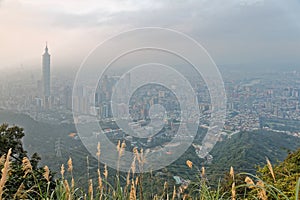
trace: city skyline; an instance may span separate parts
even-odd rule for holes
[[[0,191],[0,199],[40,198],[51,199],[101,198],[120,199],[199,199],[224,198],[231,199],[278,198],[293,199],[300,189],[299,169],[297,164],[300,152],[300,0],[184,0],[166,0],[162,1],[150,0],[74,0],[70,1],[48,0],[0,0],[0,129]]]

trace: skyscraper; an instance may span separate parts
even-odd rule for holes
[[[42,77],[43,85],[43,93],[45,97],[49,97],[50,95],[50,54],[48,52],[48,48],[46,43],[45,52],[42,57],[42,71],[43,79]]]

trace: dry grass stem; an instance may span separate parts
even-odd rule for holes
[[[120,141],[119,139],[117,146],[117,151],[119,154],[121,146]]]
[[[4,156],[3,154],[0,158],[0,166],[3,166],[5,162],[6,158],[5,154]]]
[[[131,165],[131,169],[133,176],[135,174],[136,170],[136,156],[134,156],[133,161]]]
[[[232,192],[232,200],[236,200],[236,193],[235,182],[233,182],[232,185],[231,194]]]
[[[255,183],[254,182],[251,178],[247,176],[245,179],[245,182],[248,186],[248,188],[253,189],[255,187]]]
[[[127,188],[130,184],[130,169],[127,174],[126,181],[126,186]]]
[[[185,200],[189,199],[189,197],[186,193],[183,197],[183,200]]]
[[[232,166],[231,165],[230,171],[230,175],[233,180],[235,180],[234,174],[234,170]]]
[[[26,199],[27,197],[26,193],[24,192],[25,188],[24,184],[22,183],[19,187],[17,191],[14,196],[14,199]]]
[[[61,165],[60,175],[61,173],[61,178],[64,179],[64,175],[65,171],[64,164]]]
[[[119,148],[119,157],[120,159],[123,155],[126,147],[126,144],[124,140]]]
[[[64,180],[63,184],[64,182],[64,185],[66,194],[65,192],[65,194],[67,199],[70,200],[71,200],[71,197],[70,188],[67,180]]]
[[[143,149],[141,149],[140,152],[141,164],[143,165],[145,162],[146,161]]]
[[[268,198],[266,192],[264,183],[262,181],[258,181],[256,185],[259,187],[258,194],[258,198],[260,198],[262,200],[267,200]]]
[[[266,157],[267,165],[270,172],[274,181],[275,184],[276,181],[275,176],[272,165],[269,159]]]
[[[134,146],[133,151],[134,155],[136,158],[138,162],[138,163],[142,163],[140,156],[140,155],[137,148],[135,147]]]
[[[75,181],[73,177],[71,179],[71,189],[72,193],[74,193],[75,187]]]
[[[22,161],[22,170],[23,168],[24,176],[22,177],[26,177],[28,173],[31,173],[32,171],[32,166],[29,159],[26,157],[24,157]]]
[[[5,185],[8,179],[9,174],[10,170],[10,156],[12,152],[12,149],[9,149],[8,153],[7,153],[3,169],[1,170],[2,174],[0,175],[2,175],[0,181],[0,200],[2,200],[2,198],[4,190]]]
[[[202,177],[205,177],[205,167],[202,167],[201,173]]]
[[[97,170],[98,176],[98,183],[99,191],[102,191],[103,187],[103,184],[101,174],[100,169]]]
[[[88,181],[90,179],[90,175],[89,168],[90,168],[89,163],[89,156],[86,156],[86,162],[87,176]]]
[[[50,171],[47,165],[46,167],[45,165],[44,170],[43,177],[48,181],[46,182],[50,182]]]
[[[72,158],[69,158],[68,163],[67,161],[68,167],[67,171],[72,173],[73,171],[73,169]]]
[[[104,170],[103,174],[106,180],[108,179],[108,174],[107,165],[105,163]]]
[[[168,186],[168,182],[166,180],[164,183],[164,191],[167,190]]]
[[[130,193],[130,198],[128,199],[132,200],[136,200],[137,199],[136,196],[136,190],[134,181],[132,180],[131,188]]]
[[[97,147],[97,153],[96,154],[98,159],[100,159],[101,151],[101,147],[100,142],[98,142]]]
[[[89,181],[89,183],[88,194],[90,198],[90,200],[93,200],[93,183],[91,178]]]
[[[172,200],[175,200],[177,192],[176,194],[176,188],[175,185],[173,189]]]
[[[188,161],[187,159],[186,164],[191,170],[193,166],[193,164],[189,159]]]

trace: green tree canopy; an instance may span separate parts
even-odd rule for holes
[[[37,153],[34,153],[29,160],[31,169],[28,173],[25,172],[24,167],[23,159],[28,158],[27,153],[23,148],[22,139],[25,136],[23,128],[16,126],[9,126],[8,124],[0,125],[0,157],[6,154],[11,148],[12,152],[11,157],[10,172],[5,187],[4,199],[12,199],[16,198],[18,199],[22,198],[15,195],[20,195],[24,198],[37,199],[41,199],[43,194],[50,190],[53,190],[55,185],[52,179],[48,182],[44,177],[44,169],[38,166],[38,164],[41,158]],[[2,176],[2,170],[4,166],[3,163],[0,163],[0,179]]]

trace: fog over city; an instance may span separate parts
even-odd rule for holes
[[[84,0],[0,0],[0,199],[116,199],[220,199],[278,199],[286,195],[286,199],[295,199],[295,188],[300,186],[300,37],[300,0]],[[201,196],[206,192],[209,198]]]
[[[300,59],[298,55],[300,48],[300,25],[298,20],[300,16],[300,1],[292,0],[287,3],[280,0],[230,0],[220,4],[219,1],[196,0],[182,1],[139,1],[133,0],[115,1],[96,1],[92,0],[84,1],[68,1],[2,0],[0,4],[0,21],[1,27],[0,36],[0,66],[1,72],[5,69],[25,70],[29,69],[40,70],[40,56],[47,40],[52,56],[52,69],[54,73],[62,69],[71,69],[75,72],[89,52],[102,42],[120,32],[142,27],[160,27],[174,29],[182,32],[194,38],[206,48],[218,66],[236,66],[249,68],[257,66],[261,67],[290,66],[299,66]]]

